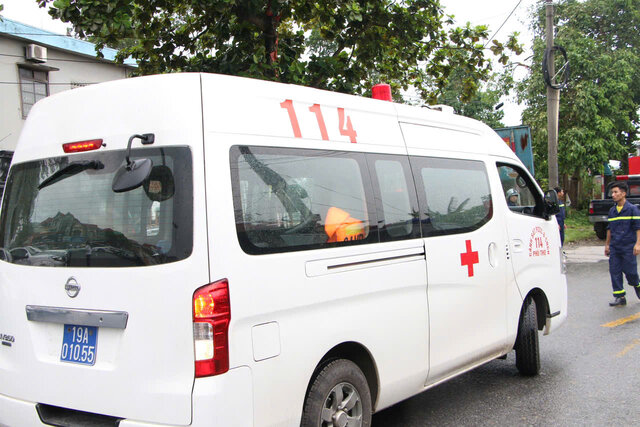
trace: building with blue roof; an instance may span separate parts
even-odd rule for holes
[[[0,151],[15,149],[22,126],[31,108],[38,100],[62,91],[97,83],[129,77],[136,66],[135,60],[127,58],[122,65],[114,62],[117,50],[105,47],[101,52],[105,58],[97,58],[94,44],[20,23],[0,16]]]

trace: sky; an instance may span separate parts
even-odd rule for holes
[[[531,63],[529,58],[533,53],[533,35],[529,28],[531,20],[530,16],[535,5],[540,0],[504,0],[491,2],[468,0],[439,0],[447,14],[454,15],[454,19],[459,26],[469,22],[473,25],[488,25],[491,36],[497,31],[495,38],[504,42],[510,34],[516,31],[520,33],[518,39],[524,48],[523,54],[516,57],[509,57],[513,62]],[[524,106],[516,104],[514,95],[501,99],[505,104],[502,108],[505,114],[503,121],[506,126],[516,126],[521,124],[521,116]],[[518,81],[525,77],[528,71],[523,67],[515,67],[514,76]],[[491,52],[485,52],[485,56],[491,56]]]
[[[495,37],[503,42],[514,31],[520,32],[519,41],[524,44],[524,53],[518,57],[513,59],[522,62],[531,62],[526,60],[532,53],[532,35],[528,28],[530,10],[538,0],[505,0],[492,2],[468,0],[439,0],[447,14],[454,15],[457,25],[464,25],[467,21],[474,25],[486,24],[489,28],[489,33],[493,34],[504,24]],[[68,25],[51,19],[45,9],[39,8],[35,0],[0,0],[4,7],[2,15],[10,19],[57,33],[64,34]],[[506,104],[502,107],[505,113],[504,122],[507,126],[520,125],[520,117],[523,107],[515,103],[515,98],[512,96],[501,100]],[[515,77],[520,80],[527,71],[522,67],[517,67],[515,71]],[[487,52],[487,56],[491,56],[491,52]],[[513,14],[509,16],[513,10]]]

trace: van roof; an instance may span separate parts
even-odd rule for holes
[[[295,137],[294,118],[299,126],[300,137],[306,140],[327,139],[342,143],[345,149],[353,150],[364,145],[395,145],[402,130],[407,145],[421,148],[466,151],[516,158],[514,154],[491,128],[478,121],[455,114],[300,86],[232,76],[200,73],[177,73],[117,80],[62,92],[39,101],[32,109],[20,138],[14,162],[61,155],[61,144],[99,138],[113,137],[112,141],[105,141],[110,148],[125,148],[129,136],[138,133],[173,131],[177,137],[173,144],[185,144],[198,139],[186,139],[187,134],[202,138],[203,119],[206,128],[218,133],[245,134],[279,137]],[[413,143],[411,135],[428,128],[432,137],[417,137]],[[356,132],[358,147],[350,144]],[[321,121],[328,130],[319,129]],[[348,126],[355,131],[349,137]]]

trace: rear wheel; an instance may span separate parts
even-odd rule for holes
[[[537,375],[540,370],[537,313],[535,301],[531,298],[527,298],[523,306],[518,331],[518,336],[516,342],[516,366],[519,372],[523,375],[530,376]]]
[[[370,427],[372,410],[370,391],[366,378],[358,366],[349,360],[337,359],[326,364],[316,375],[305,399],[301,427]]]
[[[606,230],[607,232],[606,224],[602,223],[595,223],[594,226],[594,230],[596,234],[596,235],[599,239],[604,240],[606,239]]]

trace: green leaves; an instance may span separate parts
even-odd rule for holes
[[[70,0],[55,0],[53,3],[53,7],[57,9],[62,9],[70,6]]]
[[[293,83],[355,94],[368,94],[372,85],[385,81],[397,89],[414,89],[424,103],[434,103],[447,84],[452,71],[459,68],[464,70],[468,78],[459,87],[461,100],[469,100],[489,76],[491,69],[490,59],[484,56],[483,45],[488,36],[487,26],[450,28],[451,17],[444,16],[438,0],[314,0],[110,0],[36,0],[41,6],[52,4],[51,15],[71,24],[80,36],[89,37],[101,48],[106,45],[121,48],[119,59],[131,56],[139,61],[138,74],[147,74],[181,71],[201,71],[239,75]],[[507,59],[506,52],[518,50],[517,42],[510,39],[504,44],[495,41],[491,49],[504,63]]]
[[[560,91],[559,164],[560,173],[579,176],[590,171],[601,171],[602,165],[612,159],[625,160],[628,153],[636,151],[633,143],[637,138],[640,121],[638,115],[640,104],[640,82],[637,76],[640,69],[640,35],[637,30],[640,25],[640,0],[563,0],[556,7],[557,25],[556,45],[562,46],[567,50],[571,69],[569,87]],[[529,105],[524,113],[524,121],[532,126],[536,162],[545,160],[547,155],[546,110],[546,88],[542,80],[541,64],[544,47],[544,8],[537,12],[535,26],[537,38],[534,44],[534,57],[531,74],[519,88],[519,97]]]

